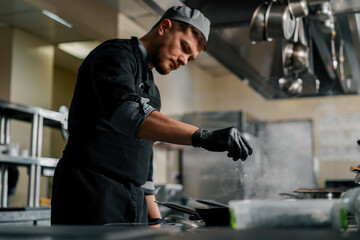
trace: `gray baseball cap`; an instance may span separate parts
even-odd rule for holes
[[[163,15],[161,19],[171,19],[181,21],[189,24],[193,26],[199,30],[205,37],[207,42],[209,36],[210,28],[210,23],[209,19],[204,16],[200,11],[186,6],[174,6],[170,8],[163,14]]]

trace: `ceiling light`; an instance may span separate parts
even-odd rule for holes
[[[42,13],[52,19],[68,27],[68,28],[72,28],[73,27],[72,24],[71,24],[58,16],[55,14],[46,10],[42,10]]]
[[[80,59],[84,59],[94,48],[100,44],[100,42],[96,41],[82,41],[80,42],[76,42],[62,43],[58,45],[58,48],[71,55],[76,57]]]

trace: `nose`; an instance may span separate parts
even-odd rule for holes
[[[188,57],[184,55],[180,55],[178,59],[178,64],[181,65],[185,66],[186,65],[188,61]]]

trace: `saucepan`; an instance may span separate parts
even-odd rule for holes
[[[309,11],[307,0],[288,0],[288,6],[291,13],[295,18],[302,17],[304,17],[308,15]]]
[[[265,18],[265,30],[267,39],[290,39],[294,33],[296,26],[296,21],[290,12],[288,5],[276,2],[271,2],[268,7],[266,11]]]
[[[265,41],[267,40],[265,32],[265,18],[266,10],[268,6],[268,2],[262,2],[256,9],[253,14],[250,25],[250,40],[254,43],[258,42]]]
[[[283,62],[284,74],[289,75],[291,75],[291,73],[297,73],[302,71],[307,68],[309,59],[308,56],[307,46],[306,46],[300,42],[294,42],[290,40],[288,40],[283,50]]]
[[[229,210],[228,206],[214,202],[210,201],[202,200],[195,200],[201,203],[206,205],[206,207],[200,208],[194,208],[174,203],[158,201],[155,201],[159,204],[167,207],[171,209],[185,213],[190,215],[195,216],[204,221],[207,226],[224,226],[230,224],[230,217]]]
[[[303,24],[301,20],[297,19],[296,29],[294,35],[294,40],[288,40],[284,46],[283,51],[283,67],[285,75],[290,76],[295,73],[295,74],[301,72],[306,69],[309,65],[309,60],[308,49],[306,45],[307,43],[305,36]]]

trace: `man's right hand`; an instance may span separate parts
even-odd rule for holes
[[[228,151],[228,157],[232,157],[235,162],[240,159],[244,161],[248,156],[252,154],[252,149],[250,145],[246,139],[242,135],[237,128],[233,127],[228,127],[230,128],[221,129],[213,131],[209,131],[202,129],[198,129],[192,136],[192,145],[195,147],[201,147],[207,150],[212,151],[219,152]]]

